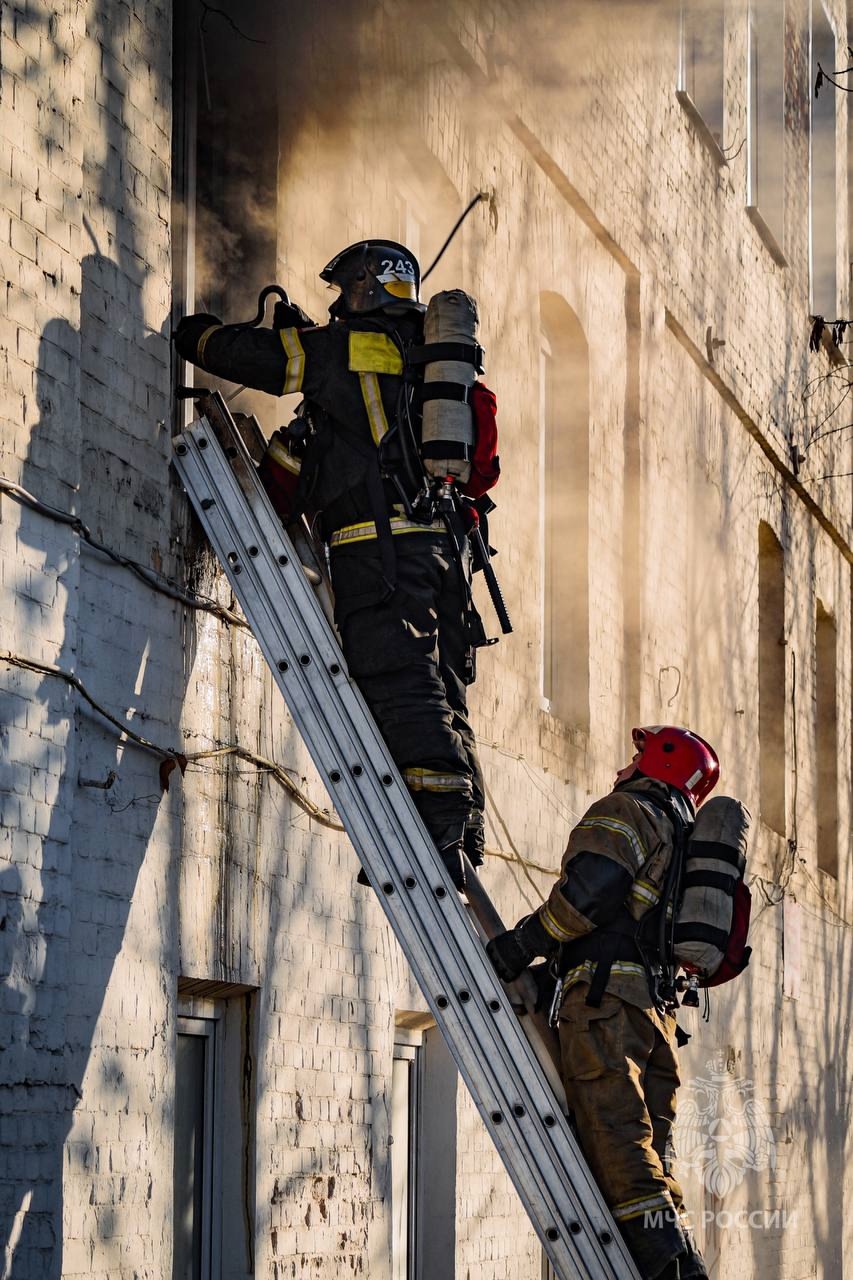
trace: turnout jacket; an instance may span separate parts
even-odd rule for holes
[[[660,900],[674,848],[674,825],[667,812],[673,801],[669,787],[657,781],[639,777],[619,785],[613,792],[593,804],[571,833],[562,864],[562,875],[538,913],[543,929],[558,943],[568,943],[608,925],[624,907],[638,923]],[[636,960],[614,960],[605,991],[643,1009],[654,1008],[646,972],[638,954]],[[564,990],[591,981],[598,961],[586,958],[572,965],[564,975]]]
[[[368,475],[375,472],[377,450],[381,448],[393,471],[399,446],[392,431],[404,387],[402,347],[407,341],[421,341],[423,317],[416,312],[387,321],[368,317],[337,321],[321,326],[295,326],[276,330],[221,324],[210,316],[190,316],[181,322],[174,338],[179,355],[214,375],[276,395],[302,393],[308,405],[316,434],[310,437],[305,458],[294,456],[280,431],[274,434],[262,467],[262,479],[274,480],[274,467],[293,473],[295,493],[302,472],[310,473],[309,493],[299,492],[300,500],[314,512],[330,512],[324,535],[358,520],[370,520],[374,504],[367,492]],[[388,481],[383,482],[388,512],[393,512],[400,496]],[[395,524],[394,532],[409,532]]]

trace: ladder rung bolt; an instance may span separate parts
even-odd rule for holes
[[[443,1010],[448,1007],[448,1000],[444,995],[438,996],[436,1001],[438,1008]]]
[[[362,776],[363,772],[363,767],[359,764],[353,765],[351,770],[352,774],[355,778]]]
[[[339,663],[333,663],[330,667],[330,673],[334,676],[340,674],[341,669]]]
[[[250,557],[256,557],[259,552],[257,546],[251,545],[248,550]]]
[[[186,455],[188,451],[187,446],[181,443],[181,444],[176,445],[176,453],[180,456]]]
[[[393,780],[391,775],[386,773],[382,776],[381,780],[384,785],[389,786],[391,785]]]
[[[556,1242],[559,1238],[559,1233],[557,1229],[553,1227],[547,1229],[546,1234],[549,1241]]]
[[[208,445],[208,440],[201,436],[198,440],[198,445],[200,449],[205,449]]]
[[[613,1242],[613,1237],[610,1232],[605,1230],[601,1233],[599,1237],[600,1241],[603,1245],[608,1245]]]
[[[210,498],[206,498],[201,501],[201,505],[203,510],[208,510],[215,505],[214,499]]]
[[[499,1111],[495,1111],[491,1113],[491,1119],[493,1123],[497,1125],[502,1123],[503,1119],[503,1114]]]
[[[459,990],[459,998],[462,1003],[467,1003],[470,999],[470,993],[466,990]]]
[[[580,1223],[576,1221],[569,1222],[569,1230],[572,1235],[577,1235],[581,1233],[582,1227]]]
[[[288,557],[283,554],[278,557],[278,562],[280,566],[285,567],[289,562]]]
[[[488,1003],[489,1009],[493,1012],[499,1012],[501,1007],[499,1000],[495,999],[491,999]]]
[[[341,779],[341,773],[337,770],[332,770],[330,773],[330,780],[334,783],[338,783]]]
[[[416,879],[410,875],[405,878],[405,886],[409,889],[413,889],[416,885]]]
[[[513,1113],[516,1118],[522,1118],[525,1114],[525,1109],[523,1105],[519,1103],[513,1105]]]
[[[394,891],[394,885],[390,882],[385,882],[382,887],[385,894],[390,896]]]
[[[554,1116],[550,1114],[546,1114],[543,1118],[543,1121],[546,1127],[550,1128],[554,1126],[556,1122]]]
[[[435,888],[435,896],[440,899],[443,899],[446,895],[446,889],[441,884]]]
[[[279,671],[285,672],[289,669],[289,665],[288,661],[281,659],[277,664]]]
[[[311,660],[309,654],[302,654],[299,659],[301,664],[305,666],[309,665]]]

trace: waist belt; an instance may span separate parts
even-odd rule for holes
[[[377,539],[376,523],[372,521],[366,521],[345,526],[332,533],[328,544],[332,547]],[[436,520],[428,524],[419,523],[402,516],[390,517],[391,534],[396,535],[414,533],[445,533],[446,529],[443,520]]]
[[[649,961],[639,943],[638,936],[639,922],[627,915],[616,919],[606,926],[562,945],[559,958],[559,974],[564,977],[573,967],[586,960],[597,961],[585,1004],[599,1008],[615,961],[630,961],[639,962],[649,977]]]

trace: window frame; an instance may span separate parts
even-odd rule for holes
[[[787,836],[788,802],[787,752],[788,748],[787,716],[787,683],[788,647],[787,624],[788,589],[785,550],[772,525],[762,519],[758,527],[758,688],[759,818],[767,828],[781,838]],[[765,662],[766,646],[780,643],[782,676],[781,688],[778,683],[779,663]],[[781,742],[770,743],[763,731],[764,725],[781,721]],[[779,622],[781,633],[775,636],[771,623]],[[777,695],[781,700],[781,715],[778,706],[772,705]],[[779,788],[781,797],[773,797],[774,788]]]
[[[814,182],[815,99],[813,89],[817,67],[815,56],[815,10],[819,8],[834,45],[834,55],[836,55],[839,41],[829,12],[822,0],[809,0],[809,118],[808,211],[809,310],[814,314],[818,313],[818,304],[815,298],[814,220],[815,193]],[[837,148],[838,144],[838,125],[835,107],[835,96],[832,92],[829,96],[832,105],[833,173],[834,179],[833,210],[834,220],[833,237],[834,257],[833,270],[834,294],[831,310],[822,309],[819,313],[833,318],[839,314],[839,296],[841,280],[838,269],[838,199],[839,177]]]
[[[592,360],[590,345],[580,317],[564,295],[552,290],[541,290],[539,296],[538,473],[538,588],[540,593],[538,694],[540,710],[561,733],[588,736],[592,728],[592,592],[590,580],[593,557],[591,518],[593,461]],[[578,523],[573,532],[579,536],[580,563],[570,558],[557,574],[560,529],[554,529],[556,515],[568,511]],[[561,662],[567,647],[574,663],[573,674],[562,673]],[[572,464],[563,470],[559,450],[566,447],[571,442]],[[558,494],[554,480],[555,475],[565,475],[566,487]],[[567,615],[567,591],[576,591]],[[573,395],[566,397],[564,384],[568,378]],[[580,405],[583,411],[583,424],[578,423]]]
[[[553,646],[551,640],[552,618],[549,599],[548,569],[549,565],[549,548],[547,524],[548,486],[546,477],[548,460],[548,396],[549,364],[554,358],[553,350],[543,322],[539,325],[539,357],[538,368],[539,390],[538,489],[538,581],[540,605],[539,611],[542,640],[539,651],[538,696],[540,710],[549,715],[556,716],[548,689],[553,686],[550,658]]]
[[[723,43],[720,52],[720,99],[721,105],[720,140],[715,136],[712,126],[703,113],[702,106],[696,99],[690,87],[691,75],[687,45],[688,31],[687,16],[690,0],[681,0],[679,8],[678,59],[676,87],[676,97],[690,119],[698,135],[718,167],[726,166],[729,160],[722,148],[722,139],[726,121],[725,62],[726,0],[721,0],[722,30]]]
[[[763,212],[760,203],[761,188],[759,163],[760,123],[763,118],[760,106],[760,87],[762,83],[762,71],[759,59],[760,41],[758,31],[758,6],[756,0],[749,0],[746,13],[747,29],[746,60],[747,64],[746,95],[747,123],[746,132],[747,162],[747,184],[746,211],[773,260],[781,267],[789,266],[784,250],[785,240],[785,141],[784,116],[785,74],[785,4],[782,0],[781,56],[780,60],[781,80],[780,151],[782,162],[780,214],[781,226],[775,230],[768,219],[770,214],[766,204]]]
[[[189,1036],[205,1039],[203,1131],[203,1177],[201,1199],[202,1217],[200,1227],[201,1259],[200,1269],[202,1280],[221,1280],[220,1232],[216,1230],[214,1207],[221,1202],[221,1125],[219,1115],[221,1074],[218,1061],[221,1049],[222,1006],[215,1002],[180,999],[178,1016],[176,1020],[176,1083],[177,1079],[177,1036]],[[173,1223],[174,1219],[174,1188],[173,1184]]]
[[[817,596],[815,606],[814,624],[815,664],[814,668],[815,756],[815,801],[816,823],[815,855],[818,870],[832,883],[838,884],[841,862],[841,807],[839,803],[841,776],[838,759],[839,752],[840,720],[838,713],[838,688],[839,638],[837,618],[833,609]],[[828,705],[831,721],[829,739],[822,730],[820,720],[822,707]],[[821,815],[826,813],[826,801],[831,802],[832,824],[821,823]],[[826,827],[832,831],[831,857],[826,858],[827,846]],[[827,647],[824,637],[832,639]],[[826,787],[829,779],[832,788]],[[831,661],[823,661],[831,655]]]
[[[393,1193],[393,1144],[390,1170],[392,1229],[392,1257],[391,1280],[420,1280],[420,1238],[421,1170],[420,1165],[422,1072],[423,1068],[423,1037],[421,1031],[397,1026],[395,1030],[392,1064],[402,1062],[408,1063],[407,1084],[407,1159],[406,1182],[406,1254],[400,1270],[400,1261],[394,1252],[394,1225],[396,1214]],[[393,1139],[394,1093],[394,1071],[392,1066],[391,1135]]]

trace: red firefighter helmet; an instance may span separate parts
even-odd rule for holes
[[[689,730],[674,726],[653,726],[632,729],[632,739],[640,757],[635,762],[636,769],[644,776],[664,782],[679,789],[697,808],[713,789],[719,779],[720,769],[717,754],[707,741]]]

